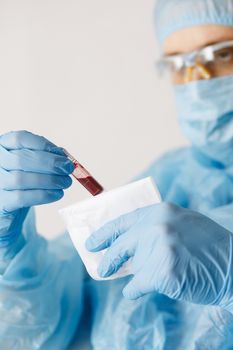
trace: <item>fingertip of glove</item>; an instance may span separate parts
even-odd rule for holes
[[[66,173],[70,175],[71,174],[72,174],[75,168],[73,162],[70,160],[68,158],[64,164],[64,165],[63,169],[67,172]]]
[[[56,200],[57,200],[61,199],[64,195],[64,191],[62,190],[48,190],[46,191],[48,195],[51,199],[55,201]]]
[[[85,246],[88,251],[93,252],[95,251],[96,245],[95,245],[93,237],[92,236],[88,238],[85,243]]]
[[[69,189],[67,188],[71,187],[72,183],[73,182],[71,177],[70,176],[66,176],[63,183],[63,188],[65,189]]]

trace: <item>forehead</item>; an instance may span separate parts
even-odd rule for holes
[[[196,26],[188,28],[183,29],[173,33],[166,39],[164,43],[163,50],[165,54],[173,54],[189,52],[198,49],[207,45],[222,41],[229,40],[233,40],[233,26],[211,25],[199,25],[201,26]]]

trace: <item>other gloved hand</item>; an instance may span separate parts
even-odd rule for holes
[[[128,259],[132,257],[133,277],[122,293],[129,299],[135,299],[151,292],[156,292],[164,294],[171,298],[201,304],[216,304],[233,311],[233,237],[231,233],[208,218],[198,213],[169,204],[163,203],[134,211],[107,224],[91,236],[86,243],[87,249],[93,252],[109,247],[99,267],[99,276],[106,277],[116,272]]]
[[[67,188],[71,185],[72,181],[69,175],[74,169],[72,162],[66,157],[62,149],[57,147],[43,137],[35,135],[26,131],[20,131],[16,132],[11,132],[0,136],[0,248],[9,246],[21,233],[23,223],[26,217],[28,211],[31,206],[45,204],[59,200],[63,195],[63,190]]]

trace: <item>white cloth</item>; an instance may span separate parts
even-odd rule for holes
[[[73,243],[85,265],[88,272],[93,279],[100,280],[104,278],[100,278],[97,271],[98,266],[105,252],[104,250],[100,252],[94,253],[89,252],[85,247],[85,243],[88,237],[95,231],[108,222],[113,220],[122,215],[143,207],[155,204],[160,202],[160,196],[157,189],[154,184],[152,178],[148,177],[139,181],[134,182],[127,185],[99,195],[65,208],[59,211],[65,222]],[[126,276],[131,274],[130,269],[131,262],[129,260],[120,270],[109,278],[107,279],[114,279]]]

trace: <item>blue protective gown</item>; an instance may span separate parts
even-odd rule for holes
[[[174,350],[178,349],[187,350],[224,350],[233,349],[233,315],[217,306],[203,306],[174,301],[162,295],[153,293],[134,301],[123,299],[122,290],[129,277],[113,281],[97,282],[88,277],[78,256],[67,235],[50,242],[37,235],[32,212],[24,224],[25,245],[16,255],[12,254],[0,278],[0,350],[61,350],[68,349],[74,338],[79,340],[85,336],[89,339],[92,349],[97,350]],[[162,196],[163,200],[203,213],[233,232],[233,180],[230,169],[223,168],[219,163],[212,161],[193,148],[188,148],[169,153],[153,164],[141,177],[151,175],[157,184]]]

